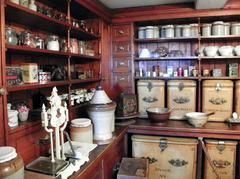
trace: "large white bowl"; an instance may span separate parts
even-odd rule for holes
[[[222,46],[219,48],[219,52],[221,56],[233,56],[233,46],[227,45],[229,46]]]
[[[208,119],[208,115],[206,113],[200,112],[189,112],[191,113],[186,113],[185,115],[187,118],[189,123],[195,127],[201,127],[205,125],[207,123]]]
[[[214,57],[217,56],[218,48],[217,46],[208,46],[204,48],[204,52],[206,56],[210,57]]]
[[[235,47],[234,50],[235,54],[238,56],[240,56],[240,45],[239,45]]]

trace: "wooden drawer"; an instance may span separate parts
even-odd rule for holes
[[[132,77],[131,73],[113,73],[113,82],[114,86],[123,87],[128,87],[132,86]]]
[[[132,67],[131,62],[131,58],[127,58],[121,57],[123,58],[114,58],[113,61],[113,71],[116,72],[130,72],[131,70],[131,65]]]
[[[112,48],[113,54],[114,56],[119,55],[125,55],[130,56],[131,54],[131,44],[128,40],[127,42],[113,42],[113,48],[112,46],[113,50]]]
[[[131,25],[115,25],[117,26],[113,26],[112,29],[112,37],[113,41],[129,40],[130,40],[132,32],[131,34]]]

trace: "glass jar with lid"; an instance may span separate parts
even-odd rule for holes
[[[138,38],[140,39],[144,39],[145,37],[145,29],[147,28],[143,27],[139,27],[138,30]]]
[[[207,24],[202,24],[202,29],[201,27],[202,32],[202,36],[208,37],[211,36],[212,32],[211,34],[211,30],[212,24],[209,24],[205,23]]]
[[[198,24],[194,23],[196,24],[190,24],[191,32],[191,37],[197,37],[198,35]]]
[[[232,23],[231,26],[231,35],[240,35],[240,23]]]
[[[48,38],[47,44],[47,48],[48,50],[59,51],[60,50],[59,37],[55,35],[49,35]]]
[[[36,47],[36,43],[34,35],[32,33],[25,31],[23,32],[21,32],[19,36],[20,44],[26,46],[34,48]]]
[[[184,25],[182,29],[182,36],[185,37],[190,37],[191,35],[191,29],[190,25]]]
[[[10,27],[6,27],[5,30],[5,35],[6,43],[12,45],[17,45],[18,41],[17,34],[15,30],[16,29],[14,29]]]
[[[85,54],[86,47],[86,43],[83,41],[78,41],[79,48],[79,52],[81,55]]]
[[[40,37],[35,37],[36,47],[36,48],[43,49],[45,48],[44,40]]]
[[[163,37],[168,38],[173,38],[174,36],[174,26],[172,25],[166,25],[161,27],[164,29],[164,34],[165,36]]]
[[[212,26],[212,35],[219,36],[223,36],[224,34],[224,22],[222,21],[215,21]]]
[[[78,40],[74,38],[71,38],[70,41],[71,48],[70,49],[71,53],[73,53],[78,54],[79,52],[78,44]]]
[[[146,26],[146,31],[145,29],[146,35],[145,33],[146,37],[147,38],[154,38],[154,27],[152,26]]]
[[[62,38],[58,41],[60,41],[60,51],[65,52],[67,52],[68,48],[67,46],[67,42],[66,39]]]

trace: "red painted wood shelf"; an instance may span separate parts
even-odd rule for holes
[[[206,56],[202,57],[198,57],[203,60],[208,59],[219,59],[217,60],[224,59],[240,59],[240,56],[223,56],[209,57]]]
[[[99,55],[91,56],[87,55],[83,55],[79,54],[69,53],[69,56],[72,56],[70,57],[76,59],[80,58],[85,59],[100,60],[101,58],[101,56]]]
[[[74,79],[70,80],[70,84],[86,83],[93,82],[97,82],[101,81],[101,78],[90,78],[88,79]]]
[[[9,128],[8,132],[11,134],[23,131],[23,130],[26,131],[29,129],[30,130],[31,130],[35,127],[39,128],[40,124],[41,124],[41,120],[40,119],[38,120],[31,121],[29,120],[25,122],[21,122],[18,124],[20,125],[15,128]]]
[[[38,12],[36,12],[23,6],[7,1],[6,2],[6,7],[5,9],[6,13],[6,17],[5,17],[9,22],[13,22],[21,24],[30,27],[34,29],[39,29],[44,31],[53,33],[65,36],[67,36],[67,32],[70,26],[67,22],[58,21],[58,20],[49,17]]]
[[[153,58],[141,58],[135,57],[135,61],[157,61],[161,60],[159,61],[170,60],[191,60],[198,59],[198,57],[196,56],[188,56],[184,57],[167,57]]]
[[[152,43],[167,42],[177,42],[182,41],[180,42],[185,41],[196,41],[197,43],[198,39],[197,37],[175,37],[173,38],[157,38],[141,39],[135,39],[133,40],[137,43]]]
[[[72,26],[71,27],[70,35],[72,38],[76,38],[80,40],[85,39],[83,40],[88,40],[99,39],[100,37],[99,35],[93,34],[84,30],[83,29]]]

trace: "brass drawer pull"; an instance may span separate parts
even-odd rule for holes
[[[121,77],[119,80],[119,81],[123,81],[127,79],[125,77]]]
[[[176,159],[172,159],[168,161],[172,166],[178,167],[182,167],[188,164],[188,162],[184,160]]]
[[[125,62],[119,62],[119,66],[125,66],[126,65]]]
[[[161,138],[160,141],[159,146],[162,153],[168,146],[168,144],[167,139]]]
[[[122,46],[119,46],[119,50],[124,51],[126,49]]]
[[[124,33],[124,31],[123,30],[119,30],[118,33],[119,34],[123,35]]]

